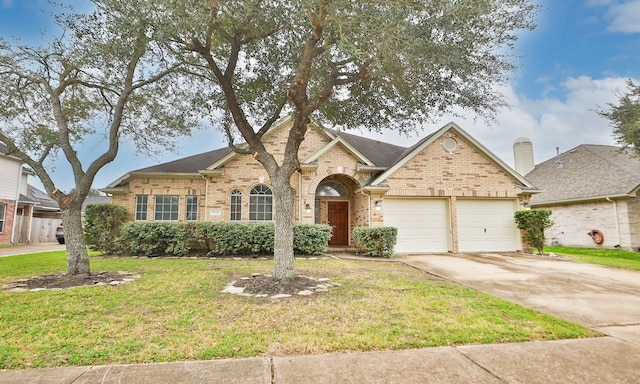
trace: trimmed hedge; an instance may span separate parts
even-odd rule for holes
[[[122,236],[118,239],[121,246],[119,253],[137,255],[154,255],[167,254],[177,256],[184,256],[194,252],[202,252],[212,256],[221,255],[272,254],[274,249],[275,228],[273,223],[231,223],[227,222],[215,223],[204,222],[190,223],[135,222],[129,222],[122,228]],[[299,224],[294,226],[294,252],[298,254],[305,254],[316,255],[326,252],[328,242],[331,236],[331,227],[326,225],[305,225]]]
[[[363,253],[370,256],[389,258],[393,254],[395,245],[397,240],[397,228],[393,227],[355,227],[352,232],[353,237],[358,243],[359,252]]]

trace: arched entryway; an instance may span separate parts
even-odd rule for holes
[[[352,213],[354,209],[354,196],[355,192],[359,186],[356,182],[346,175],[331,175],[320,182],[315,192],[315,223],[322,224],[327,224],[333,227],[332,237],[329,242],[329,245],[346,245],[350,244],[350,234],[351,230],[354,225]]]

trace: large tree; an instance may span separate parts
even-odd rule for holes
[[[60,204],[64,224],[69,274],[90,273],[90,268],[81,221],[81,205],[90,191],[97,172],[116,157],[121,140],[130,139],[143,151],[157,149],[157,145],[171,147],[174,137],[188,132],[192,124],[190,115],[181,112],[191,110],[185,101],[189,99],[174,85],[179,74],[179,63],[173,62],[163,55],[153,36],[158,32],[143,19],[125,20],[120,13],[97,8],[92,14],[61,14],[56,20],[64,32],[49,44],[41,46],[32,46],[0,40],[0,141],[8,147],[9,153],[22,159],[37,175],[50,195]],[[74,189],[66,194],[57,188],[54,176],[64,180],[74,179]],[[54,160],[61,154],[66,160],[70,171],[53,169]],[[91,148],[80,149],[90,138]]]
[[[608,119],[613,129],[613,135],[618,144],[632,148],[640,156],[640,85],[635,83],[631,80],[627,80],[627,92],[621,95],[617,104],[609,103],[606,108],[600,108],[596,111],[603,117]]]
[[[125,5],[119,0],[102,0],[105,5],[121,11],[126,7],[132,21],[143,15],[164,31],[163,38],[167,48],[191,66],[192,73],[210,88],[200,98],[225,129],[231,148],[238,153],[252,154],[266,169],[274,192],[276,236],[274,278],[280,279],[294,276],[293,237],[294,192],[289,182],[293,173],[300,168],[298,152],[311,118],[340,127],[362,127],[378,130],[389,128],[407,132],[458,107],[489,116],[504,104],[503,97],[497,93],[495,85],[503,83],[514,66],[510,50],[520,30],[534,28],[534,17],[538,7],[529,0],[148,0]],[[293,115],[293,126],[289,131],[284,158],[279,161],[265,147],[262,140],[266,133],[282,115]]]

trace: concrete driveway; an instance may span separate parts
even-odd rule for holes
[[[530,308],[587,326],[612,336],[640,345],[640,271],[630,271],[589,264],[584,264],[543,256],[520,254],[502,254],[484,253],[474,254],[409,256],[402,259],[403,262],[445,279],[450,280]]]

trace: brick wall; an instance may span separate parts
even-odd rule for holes
[[[5,206],[4,228],[0,233],[0,243],[6,244],[11,243],[12,239],[12,233],[14,220],[15,208],[15,201],[6,199],[0,199],[0,204],[4,204]]]
[[[616,204],[605,200],[590,202],[548,206],[536,206],[536,208],[546,208],[552,211],[551,218],[554,224],[545,233],[547,243],[551,243],[552,239],[556,239],[559,245],[585,247],[598,247],[587,233],[594,229],[600,230],[604,236],[602,247],[612,247],[619,245],[623,248],[637,250],[640,245],[640,203],[636,197],[622,200],[615,200]],[[616,224],[616,209],[617,208],[618,221]]]

